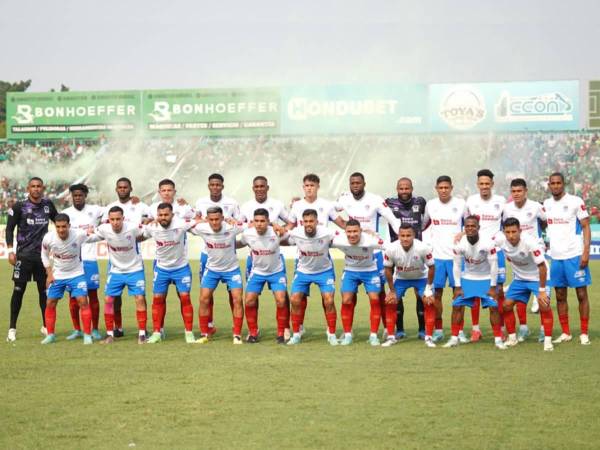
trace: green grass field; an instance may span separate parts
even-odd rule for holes
[[[368,335],[368,303],[362,294],[355,321],[355,345],[331,348],[325,341],[325,320],[315,291],[307,312],[308,334],[302,345],[293,348],[275,345],[274,303],[270,294],[262,296],[259,318],[263,341],[257,345],[232,346],[230,332],[231,320],[224,289],[219,287],[215,314],[219,333],[208,346],[185,345],[178,303],[172,291],[167,312],[167,341],[158,345],[137,346],[132,298],[123,306],[126,337],[111,346],[88,346],[63,340],[70,328],[67,301],[60,303],[57,321],[58,344],[41,347],[40,322],[35,285],[30,283],[21,313],[16,344],[0,344],[0,447],[8,449],[35,448],[80,449],[109,448],[165,449],[210,448],[363,448],[560,449],[599,448],[598,414],[600,402],[600,333],[593,310],[591,325],[592,346],[584,347],[575,340],[546,353],[534,339],[502,353],[493,347],[487,312],[481,312],[485,341],[452,349],[427,349],[416,338],[416,320],[412,295],[406,300],[408,340],[390,348],[371,348],[365,341]],[[0,323],[7,328],[11,287],[8,262],[0,261]],[[570,291],[572,332],[577,335],[580,328],[574,292]],[[592,311],[600,293],[597,284],[591,288]],[[534,314],[529,316],[530,328],[537,331],[540,322]],[[592,264],[593,279],[600,280],[600,263]],[[196,315],[198,289],[196,277],[193,294]],[[449,307],[445,311],[446,335],[449,329]],[[555,336],[560,331],[555,317]]]

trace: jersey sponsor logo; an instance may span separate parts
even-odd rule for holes
[[[49,214],[50,212],[49,208],[48,206],[44,206],[44,213]]]
[[[327,283],[325,284],[330,286],[335,284],[335,280],[332,278],[327,278],[326,282]]]
[[[490,250],[490,254],[492,255],[496,254],[496,250],[497,249],[493,248]]]
[[[144,288],[145,286],[145,280],[137,280],[135,284],[136,287],[140,288]]]
[[[77,283],[77,289],[86,290],[87,290],[87,283],[85,281],[81,281]]]
[[[183,278],[182,276],[181,282],[184,284],[190,284],[191,282],[191,277],[189,276],[184,276]]]
[[[12,208],[11,208],[9,209],[8,210],[8,215],[13,216],[14,214],[14,212]]]
[[[582,203],[580,206],[583,211],[587,211],[587,209],[585,205],[585,204]]]
[[[426,259],[428,259],[428,260],[433,258],[432,253],[431,255],[430,253],[426,255]]]
[[[533,256],[537,256],[536,257],[541,255],[541,251],[539,250],[534,250],[533,254],[535,255]]]
[[[237,274],[232,277],[232,281],[237,283],[241,283],[241,275]]]
[[[419,212],[420,207],[418,206],[420,205],[413,205],[412,207],[412,211],[416,213]]]

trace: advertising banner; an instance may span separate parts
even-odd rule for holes
[[[589,128],[600,128],[600,81],[590,81],[589,84],[589,111],[588,109],[589,125],[588,123]]]
[[[537,81],[531,82],[484,83],[460,84],[431,84],[429,90],[429,105],[431,132],[455,132],[468,131],[472,132],[493,131],[545,131],[576,130],[580,128],[579,81]]]
[[[141,124],[141,93],[137,91],[106,91],[102,92],[62,92],[40,93],[7,93],[7,138],[12,140],[31,139],[95,138],[116,133],[125,136],[131,136],[138,132]]]
[[[282,134],[340,134],[371,133],[394,134],[408,132],[420,132],[427,131],[427,84],[399,84],[397,85],[338,85],[318,87],[291,87],[282,89]]]

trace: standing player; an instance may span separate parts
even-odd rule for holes
[[[249,246],[252,259],[252,266],[247,278],[245,301],[245,312],[249,330],[248,343],[258,343],[258,299],[266,283],[273,293],[276,303],[277,337],[277,344],[285,344],[285,330],[289,328],[289,309],[287,293],[287,282],[285,268],[280,251],[280,238],[270,225],[271,220],[269,211],[264,208],[256,208],[252,217],[253,227],[244,230],[239,243]]]
[[[435,307],[436,309],[435,330],[433,334],[433,343],[443,340],[443,291],[447,284],[452,290],[455,286],[453,274],[454,241],[456,236],[461,232],[466,209],[465,200],[452,196],[453,185],[450,176],[442,175],[437,178],[435,188],[439,197],[427,201],[425,210],[424,221],[430,232],[429,236],[433,251],[435,266],[435,277],[433,282]],[[465,343],[469,341],[465,336],[461,325],[458,337],[461,343]]]
[[[525,180],[521,178],[517,178],[512,180],[510,185],[512,201],[506,203],[503,212],[503,220],[510,218],[514,218],[518,219],[521,227],[521,231],[532,239],[538,241],[543,244],[541,236],[542,229],[546,228],[546,214],[541,204],[527,198],[527,185]],[[527,326],[527,316],[526,303],[518,302],[516,307],[520,325],[518,335],[519,341],[523,341],[529,336],[529,330]],[[531,309],[536,314],[539,310],[539,305],[536,297],[534,294]],[[544,341],[544,329],[542,325],[540,332],[540,340]]]
[[[329,252],[329,248],[336,232],[318,224],[318,212],[313,209],[305,209],[302,215],[302,226],[291,231],[287,240],[289,244],[296,245],[298,252],[298,260],[291,291],[291,318],[293,334],[287,345],[296,345],[300,343],[302,334],[300,329],[304,316],[303,300],[308,296],[311,284],[317,284],[320,290],[327,323],[327,339],[330,345],[338,345],[336,334],[336,327],[337,315],[334,302],[335,284],[335,275],[332,261]]]
[[[516,325],[513,309],[515,302],[526,304],[532,294],[540,299],[540,313],[544,331],[544,351],[553,351],[552,337],[553,317],[549,297],[547,293],[546,282],[548,273],[543,244],[538,239],[534,239],[521,230],[522,226],[517,218],[511,217],[504,221],[503,226],[504,238],[501,239],[501,247],[504,251],[507,260],[511,263],[513,271],[513,279],[508,290],[503,307],[504,322],[508,333],[507,346],[515,346],[520,342],[516,334]]]
[[[39,305],[42,316],[42,334],[46,334],[45,313],[47,299],[46,292],[46,274],[41,258],[42,241],[47,231],[50,220],[54,221],[57,212],[55,206],[50,200],[43,198],[44,186],[42,178],[34,177],[29,180],[27,187],[28,199],[17,202],[8,211],[8,218],[5,238],[7,246],[9,263],[14,267],[12,276],[14,283],[10,306],[10,324],[8,332],[7,341],[13,343],[16,339],[16,331],[17,322],[27,284],[32,278],[36,282],[39,296]],[[13,246],[15,227],[17,231],[17,245],[16,254]]]
[[[452,337],[443,347],[456,347],[459,343],[458,334],[464,315],[464,306],[474,307],[475,299],[479,299],[484,308],[489,308],[490,314],[490,322],[492,326],[496,347],[503,350],[507,348],[502,339],[502,333],[498,305],[495,299],[497,292],[496,288],[498,267],[496,245],[491,239],[484,239],[479,233],[479,220],[477,216],[470,215],[465,218],[464,230],[465,234],[454,247],[453,274],[455,282],[453,307],[452,312]],[[464,271],[461,277],[461,269],[464,262]]]
[[[147,309],[145,295],[145,281],[143,261],[139,249],[138,240],[142,237],[143,231],[142,225],[135,225],[124,222],[123,210],[118,206],[113,206],[108,210],[109,224],[101,224],[88,239],[88,243],[106,239],[110,263],[110,270],[107,277],[105,292],[105,304],[104,313],[107,331],[107,336],[102,343],[108,344],[112,343],[114,338],[114,298],[117,296],[121,297],[126,286],[129,294],[135,296],[136,308],[136,316],[138,324],[138,344],[144,344],[146,340]]]
[[[44,237],[42,242],[41,257],[47,276],[46,283],[48,287],[48,297],[45,315],[48,334],[41,343],[48,344],[56,342],[55,330],[57,302],[63,297],[65,290],[78,300],[84,329],[83,344],[92,344],[91,327],[91,313],[87,298],[87,288],[81,256],[81,246],[87,239],[87,233],[81,230],[70,229],[69,216],[61,213],[55,216],[55,231],[48,232]]]
[[[553,343],[567,342],[572,339],[569,326],[567,295],[567,288],[575,288],[579,306],[580,324],[581,328],[580,341],[582,345],[590,345],[588,333],[589,311],[589,304],[587,286],[591,284],[591,277],[588,264],[589,260],[591,236],[590,221],[586,206],[581,198],[565,192],[565,183],[564,176],[557,172],[550,175],[548,184],[552,197],[544,201],[544,208],[546,212],[548,225],[547,232],[550,242],[551,264],[550,283],[555,289],[557,300],[557,312],[562,330],[562,334]]]
[[[90,228],[95,228],[100,224],[104,212],[102,207],[95,205],[88,205],[86,201],[89,190],[85,184],[74,184],[69,187],[73,205],[62,212],[70,217],[70,227],[73,229],[78,229],[86,231]],[[98,291],[100,279],[97,259],[96,244],[89,242],[82,245],[82,257],[84,270],[88,292],[87,294],[92,316],[92,338],[96,340],[100,340],[101,336],[98,330],[99,316],[99,311],[100,307],[98,299]],[[73,330],[69,336],[67,336],[67,340],[73,340],[82,336],[79,314],[79,303],[74,296],[70,296],[69,301],[69,308],[73,326]]]
[[[415,238],[414,227],[409,224],[402,224],[397,234],[398,238],[385,249],[385,268],[386,279],[390,290],[387,296],[387,306],[386,316],[388,335],[382,346],[388,347],[395,344],[397,340],[393,332],[395,321],[394,313],[396,309],[396,303],[402,299],[406,291],[410,288],[416,289],[417,297],[423,298],[425,313],[425,345],[431,348],[435,347],[432,337],[435,321],[435,309],[432,286],[435,272],[435,264],[430,246]]]
[[[175,183],[169,179],[162,179],[158,185],[158,192],[160,199],[159,201],[153,203],[149,208],[149,218],[154,219],[157,217],[157,209],[159,204],[163,203],[167,203],[172,205],[175,217],[186,220],[189,219],[193,219],[195,215],[193,208],[181,199],[176,199],[176,192],[177,194]]]
[[[187,255],[186,232],[196,225],[197,221],[185,221],[174,217],[172,205],[167,203],[158,204],[157,213],[157,223],[152,223],[144,228],[143,238],[154,238],[156,245],[156,262],[154,271],[152,315],[153,319],[153,333],[147,341],[149,343],[157,343],[162,341],[161,330],[169,284],[175,284],[181,307],[181,312],[184,323],[186,343],[195,343],[195,338],[193,332],[193,308],[190,300],[191,280],[191,271]]]
[[[477,172],[477,186],[479,193],[470,196],[466,202],[467,214],[476,216],[479,220],[480,230],[479,232],[483,240],[492,240],[501,230],[502,213],[506,201],[503,196],[493,194],[492,189],[494,185],[494,175],[489,169],[482,169]],[[498,294],[496,297],[499,309],[502,310],[502,302],[504,298],[504,294],[503,285],[506,279],[505,266],[505,260],[503,252],[497,252],[498,272],[498,277],[497,284]],[[480,300],[475,298],[471,309],[472,325],[472,330],[471,341],[475,342],[481,339],[482,335],[479,325]]]
[[[199,321],[201,336],[196,342],[200,344],[207,343],[210,332],[209,325],[212,318],[211,314],[212,304],[214,304],[213,294],[219,283],[225,283],[232,300],[233,344],[242,344],[241,335],[243,323],[243,303],[242,280],[239,263],[236,252],[236,235],[242,232],[242,228],[237,227],[234,219],[229,219],[234,225],[224,222],[223,210],[219,207],[211,207],[206,212],[207,223],[200,224],[191,230],[193,234],[198,235],[203,239],[206,245],[207,259],[205,268],[202,275],[199,308]]]
[[[413,197],[412,179],[404,177],[398,180],[396,189],[397,193],[397,197],[391,197],[386,199],[386,204],[390,207],[393,212],[394,216],[400,220],[400,224],[407,224],[413,227],[417,240],[422,240],[422,230],[425,222],[424,217],[426,205],[426,200],[422,197]],[[424,339],[425,334],[424,311],[423,301],[416,288],[415,290],[416,298],[416,310],[418,322],[418,335],[419,339]],[[398,298],[397,307],[396,336],[397,340],[406,337],[404,330],[404,304],[402,298]],[[397,233],[398,227],[391,222],[388,227],[392,243],[398,239]]]

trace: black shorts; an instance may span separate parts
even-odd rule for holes
[[[18,282],[27,282],[33,280],[37,282],[46,280],[46,271],[41,260],[41,259],[19,256],[17,256],[17,260],[13,270],[13,281]]]

